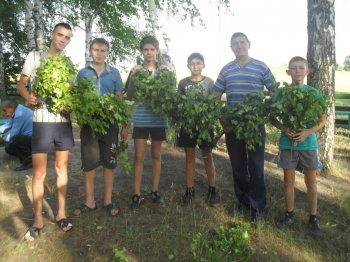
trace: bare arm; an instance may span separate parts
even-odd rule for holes
[[[29,78],[28,76],[22,74],[17,84],[17,89],[22,97],[23,97],[28,104],[28,105],[33,106],[37,104],[37,97],[30,93],[28,91],[26,87],[27,82]]]
[[[298,131],[294,137],[294,141],[299,142],[301,142],[305,140],[309,135],[318,131],[325,126],[327,119],[326,115],[322,115],[321,120],[321,122],[317,125],[309,129],[305,129]]]
[[[270,121],[272,125],[273,125],[284,133],[292,140],[294,140],[295,132],[286,127],[279,121],[275,118],[271,118]]]
[[[123,141],[127,140],[128,134],[128,130],[127,126],[124,126],[120,131],[120,136],[122,141]],[[120,98],[123,98],[123,96],[122,92],[116,92],[116,94],[115,95]]]

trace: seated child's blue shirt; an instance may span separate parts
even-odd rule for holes
[[[313,133],[308,136],[303,142],[296,143],[295,142],[293,147],[292,142],[286,134],[282,133],[281,134],[279,142],[279,149],[282,150],[292,149],[295,150],[318,150],[318,144],[317,137],[316,133]],[[321,97],[320,91],[315,88],[307,85],[304,85],[301,89],[301,91],[313,90],[315,93],[315,98],[317,98]]]

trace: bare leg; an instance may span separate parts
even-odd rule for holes
[[[140,195],[141,187],[142,176],[143,172],[145,155],[146,144],[146,140],[144,139],[134,139],[135,152],[134,159],[134,194],[139,195]]]
[[[95,174],[95,170],[90,170],[92,171],[84,172],[85,194],[85,205],[89,207],[90,208],[94,208],[95,206],[94,190]]]
[[[68,149],[63,151],[56,151],[55,162],[55,168],[57,176],[58,201],[58,211],[56,219],[59,220],[66,218],[65,207],[66,209],[66,199],[68,180],[68,165],[69,153]],[[64,231],[69,230],[69,228],[65,229],[63,229]]]
[[[33,226],[38,228],[42,228],[44,226],[42,212],[42,206],[44,194],[44,182],[46,175],[47,163],[47,159],[48,155],[45,153],[42,153],[38,154],[32,154],[33,168],[32,191],[33,196],[34,216],[35,216]]]
[[[114,179],[115,174],[114,173],[114,169],[109,169],[105,168],[103,169],[104,181],[104,206],[106,206],[112,203],[112,195],[113,191]],[[114,208],[110,210],[110,215],[115,216],[117,215],[119,211],[115,208],[114,210]]]
[[[151,191],[158,191],[159,182],[160,178],[161,164],[161,147],[162,141],[156,141],[152,140],[151,143],[152,162],[152,166],[153,184],[153,190]]]
[[[212,156],[212,151],[209,147],[208,149],[202,149],[202,155],[204,162],[207,176],[208,180],[208,183],[210,187],[215,187],[215,168]]]
[[[308,171],[304,171],[304,178],[307,189],[307,193],[308,203],[310,211],[310,214],[315,215],[317,214],[317,193],[316,174],[316,170],[306,170]]]
[[[295,175],[295,170],[293,169],[284,169],[284,190],[285,196],[286,210],[290,212],[294,210],[294,193]]]
[[[192,187],[194,186],[194,182],[195,164],[195,148],[185,148],[186,162],[186,171],[185,176],[186,174],[186,183],[187,187]]]

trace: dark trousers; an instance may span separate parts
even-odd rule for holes
[[[20,135],[16,135],[15,137],[14,135],[12,142],[8,144],[5,148],[5,151],[9,154],[18,157],[21,163],[26,164],[31,162],[32,160],[31,136]]]
[[[262,124],[259,128],[262,135],[262,146],[256,147],[254,151],[248,150],[245,141],[237,140],[232,132],[226,133],[225,132],[226,144],[232,168],[234,185],[234,190],[237,198],[240,203],[247,207],[249,207],[254,211],[259,212],[263,212],[266,206],[266,192],[264,174],[264,161],[265,139],[266,134],[265,132],[265,128]]]

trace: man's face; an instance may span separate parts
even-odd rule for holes
[[[105,63],[105,61],[109,53],[108,47],[106,45],[98,43],[95,43],[91,46],[90,53],[93,60],[93,62],[98,63],[98,64]]]
[[[6,107],[2,109],[4,110],[3,111],[7,118],[8,116],[8,118],[12,117],[13,114],[15,110],[15,108],[11,107]]]
[[[51,33],[51,47],[55,49],[57,50],[55,51],[62,51],[68,45],[71,40],[72,35],[72,31],[63,27],[59,26]]]
[[[146,63],[147,62],[151,62],[156,61],[156,57],[158,53],[158,51],[155,46],[154,46],[151,44],[145,44],[142,49],[141,52]]]
[[[248,56],[248,51],[250,47],[250,43],[244,36],[240,36],[232,39],[231,44],[231,48],[237,58]]]

